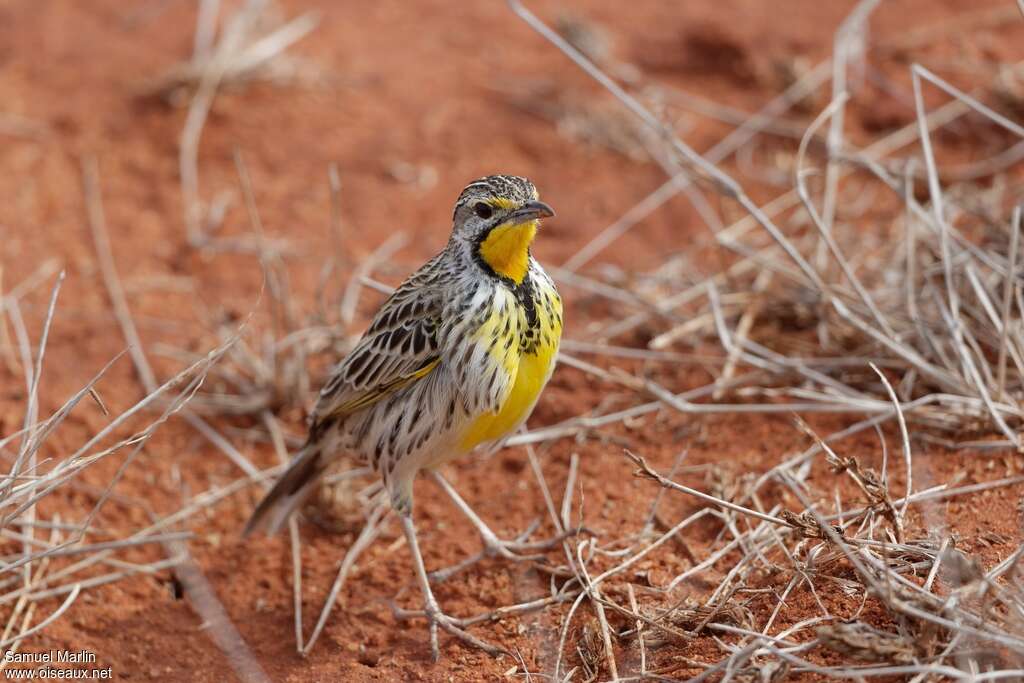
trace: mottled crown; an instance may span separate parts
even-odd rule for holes
[[[493,175],[480,178],[470,183],[464,188],[455,205],[455,212],[465,205],[480,199],[498,198],[519,205],[538,198],[538,193],[533,183],[525,177],[506,175]]]

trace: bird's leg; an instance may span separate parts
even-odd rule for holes
[[[416,531],[410,512],[401,512],[400,518],[404,534],[412,556],[415,569],[424,600],[424,610],[420,612],[395,609],[395,617],[401,619],[422,616],[427,619],[429,627],[431,652],[435,662],[440,658],[437,633],[438,626],[466,643],[495,656],[507,653],[504,649],[493,645],[475,637],[456,625],[459,621],[442,612],[433,593],[418,544]]]
[[[431,471],[431,475],[434,480],[446,493],[460,510],[476,528],[482,539],[485,547],[485,554],[499,556],[512,561],[535,561],[543,559],[543,555],[538,554],[528,555],[519,554],[547,550],[560,544],[566,538],[574,534],[575,530],[571,532],[559,534],[547,540],[528,542],[519,539],[508,541],[500,539],[459,494],[451,484],[437,471]]]

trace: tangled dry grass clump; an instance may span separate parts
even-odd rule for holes
[[[568,363],[656,398],[659,406],[694,415],[727,412],[840,412],[870,416],[822,439],[799,418],[796,425],[812,438],[812,446],[720,498],[678,483],[627,451],[643,476],[670,490],[696,497],[709,506],[628,553],[625,560],[594,575],[582,556],[602,553],[592,540],[576,548],[579,563],[573,567],[582,590],[562,624],[562,641],[576,639],[577,669],[555,666],[555,679],[581,671],[586,680],[619,679],[615,644],[640,650],[639,679],[684,676],[729,680],[784,680],[791,676],[999,679],[1024,676],[1024,596],[1019,565],[1024,545],[987,571],[938,528],[907,522],[911,506],[935,513],[934,501],[1021,483],[1022,475],[958,488],[952,481],[917,491],[913,480],[915,443],[959,449],[1018,451],[1024,378],[1019,256],[1022,198],[1011,171],[1024,155],[1024,128],[981,102],[993,89],[964,92],[921,65],[910,66],[915,122],[860,149],[844,138],[843,113],[850,104],[851,61],[865,59],[867,18],[878,3],[864,0],[838,30],[832,59],[808,73],[712,151],[701,157],[579,50],[516,2],[511,5],[521,17],[605,87],[658,136],[671,180],[584,247],[560,276],[579,287],[574,272],[669,197],[685,189],[712,232],[714,243],[736,255],[721,272],[693,284],[671,277],[680,267],[671,262],[632,289],[609,295],[620,301],[649,301],[648,310],[608,322],[594,344],[574,346],[581,353],[612,353],[605,343],[644,327],[652,331],[648,358],[699,338],[721,343],[721,371],[713,385],[679,395],[649,379],[613,377],[571,357]],[[774,117],[816,89],[823,73],[832,75],[832,100],[799,138],[789,165],[789,188],[765,206],[754,205],[738,181],[713,164],[738,141],[770,128],[777,137],[793,134],[772,125]],[[610,598],[636,563],[706,515],[722,524],[720,550],[638,601],[628,581],[628,602]],[[1006,147],[966,166],[942,170],[936,160],[931,139],[952,122],[993,133]],[[898,428],[902,464],[890,463],[885,449],[880,473],[833,449],[844,437],[894,421]],[[648,669],[649,647],[675,643],[685,652],[701,633],[711,633],[721,655],[717,661],[678,656]],[[672,597],[689,578],[727,557],[733,562],[723,581],[699,602]],[[784,606],[804,592],[811,593],[821,613],[782,630],[772,629]],[[835,478],[848,477],[861,500],[848,498],[851,487],[815,488],[806,481],[815,461],[823,457]],[[836,615],[821,597],[831,585],[860,604],[851,614]],[[739,204],[746,215],[729,226],[723,223],[705,192]],[[775,595],[769,618],[757,624],[745,605],[765,589]],[[599,626],[572,631],[572,619],[585,600],[593,606]],[[923,88],[934,86],[952,99],[931,112],[924,106]],[[865,236],[868,206],[890,225]],[[772,487],[782,487],[801,508],[784,509]],[[891,469],[902,469],[906,488],[893,492]],[[626,622],[608,625],[609,609]],[[606,423],[604,418],[588,418],[587,426]]]
[[[873,52],[866,31],[877,0],[862,0],[837,32],[833,57],[812,68],[793,69],[782,93],[753,115],[647,81],[639,67],[615,63],[604,34],[573,18],[559,34],[514,0],[510,9],[608,90],[628,114],[610,116],[607,104],[556,103],[543,111],[567,135],[661,164],[667,181],[600,233],[554,273],[561,286],[607,300],[612,312],[586,339],[565,340],[563,363],[619,387],[636,401],[627,409],[583,415],[514,436],[507,445],[524,447],[560,548],[531,566],[550,581],[550,592],[462,620],[463,627],[550,609],[558,625],[551,680],[783,680],[798,677],[997,680],[1024,677],[1024,544],[987,566],[949,531],[937,502],[1019,486],[1024,392],[1024,289],[1021,284],[1022,197],[1018,169],[1024,154],[1024,127],[997,110],[1013,99],[1021,68],[1011,64],[968,93],[918,63],[909,67],[913,121],[866,146],[847,139],[844,117],[858,102],[856,73]],[[85,590],[133,575],[171,569],[240,679],[267,679],[188,551],[190,519],[229,496],[269,481],[280,468],[257,469],[236,443],[270,443],[283,463],[299,442],[282,423],[302,423],[320,360],[345,353],[353,340],[360,297],[367,289],[388,292],[373,274],[403,242],[398,234],[359,264],[345,263],[351,275],[337,299],[327,294],[345,256],[333,249],[322,264],[317,305],[304,317],[288,286],[287,245],[264,235],[257,197],[241,152],[234,159],[250,232],[232,240],[214,236],[224,206],[200,198],[198,145],[213,99],[225,84],[297,73],[283,52],[316,25],[311,15],[266,26],[266,3],[252,0],[218,30],[218,2],[201,2],[194,57],[153,86],[160,94],[186,93],[188,105],[179,155],[186,238],[194,249],[253,254],[262,266],[266,285],[251,317],[212,321],[213,350],[202,353],[141,342],[109,247],[96,164],[82,165],[89,224],[108,297],[127,349],[127,354],[147,395],[67,456],[48,462],[37,457],[51,435],[84,399],[107,411],[96,388],[110,364],[48,418],[36,414],[48,332],[59,311],[59,275],[34,349],[18,301],[56,275],[52,264],[3,294],[0,345],[5,363],[25,376],[25,419],[22,428],[0,440],[0,454],[8,464],[0,486],[0,605],[13,605],[0,646],[13,649],[61,616]],[[808,445],[764,472],[707,471],[704,481],[683,483],[685,451],[666,472],[654,467],[637,444],[625,443],[622,465],[651,489],[646,515],[612,539],[589,534],[579,511],[579,458],[572,455],[560,501],[552,492],[534,447],[661,411],[684,415],[840,413],[857,420],[825,436],[798,416],[793,423]],[[178,510],[116,538],[93,524],[123,474],[164,422],[182,418],[242,472],[235,482],[191,496]],[[681,193],[706,222],[721,269],[694,279],[693,257],[682,249],[650,273],[580,272],[627,231]],[[390,523],[377,483],[354,487],[366,471],[357,468],[334,476],[362,529],[345,553],[312,633],[304,633],[301,536],[296,522],[290,523],[295,650],[307,655],[317,641],[358,558]],[[973,483],[915,480],[915,457],[929,447],[955,450],[957,458],[1007,453],[1007,476]],[[126,457],[92,509],[76,519],[40,516],[36,504],[56,490],[76,487],[81,471],[119,452]],[[713,368],[714,382],[682,393],[651,377],[608,370],[602,360],[615,357]],[[696,154],[666,122],[675,106],[727,123],[732,131],[705,154]],[[968,164],[945,168],[936,157],[934,140],[953,124],[994,144]],[[720,165],[733,158],[746,175],[781,190],[762,206]],[[873,430],[880,436],[880,467],[844,450],[843,439]],[[340,243],[341,181],[333,166],[325,177],[331,194],[327,232]],[[662,583],[639,569],[649,560],[671,556],[688,566]],[[691,551],[685,534],[709,524],[716,531],[706,555]],[[829,81],[831,96],[808,125],[786,115],[803,111]],[[175,360],[183,369],[162,383],[150,365],[149,353]],[[659,512],[674,497],[697,503],[691,514],[675,520]],[[487,558],[483,553],[433,575],[441,583]],[[138,562],[131,551],[146,545],[161,546],[161,560]],[[793,623],[784,613],[799,602],[814,614]],[[520,656],[509,675],[541,676]],[[695,580],[714,568],[722,580],[696,589]],[[942,106],[925,107],[928,88],[945,93]],[[53,613],[40,618],[38,604],[62,597]]]
[[[119,353],[86,385],[67,399],[59,409],[47,417],[38,415],[38,400],[49,332],[58,310],[58,297],[64,277],[63,271],[56,278],[38,345],[33,353],[18,301],[38,283],[27,282],[9,292],[1,302],[12,326],[19,364],[25,375],[26,412],[23,427],[0,440],[0,451],[11,463],[0,490],[0,532],[5,542],[1,602],[11,609],[0,644],[6,651],[16,652],[25,638],[45,628],[73,605],[83,591],[141,573],[151,574],[181,565],[188,557],[187,552],[169,551],[166,558],[146,563],[125,559],[125,553],[150,544],[160,544],[169,550],[193,534],[174,529],[207,502],[200,499],[191,501],[175,514],[159,517],[153,514],[149,523],[126,536],[110,538],[108,532],[93,525],[123,474],[165,421],[181,413],[200,388],[210,369],[238,339],[232,339],[207,353],[160,385],[154,385],[144,398],[111,419],[105,427],[57,462],[47,462],[38,456],[58,428],[84,399],[92,399],[104,413],[108,412],[95,386],[126,353]],[[37,509],[38,503],[58,490],[81,488],[96,496],[97,502],[79,518],[63,520],[59,514],[44,517]],[[102,491],[94,491],[77,481],[83,470],[117,454],[125,454],[117,474]],[[39,619],[38,605],[56,597],[65,598],[52,613]]]

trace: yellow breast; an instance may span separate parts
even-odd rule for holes
[[[552,288],[541,291],[537,307],[540,330],[537,343],[531,352],[520,353],[517,344],[507,353],[499,343],[495,360],[499,360],[510,377],[514,377],[511,388],[506,399],[498,412],[485,414],[476,419],[462,435],[459,445],[467,451],[482,443],[502,438],[514,429],[528,417],[551,374],[557,353],[562,327],[560,300]],[[545,297],[548,305],[544,306]]]

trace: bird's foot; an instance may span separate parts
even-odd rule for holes
[[[463,629],[467,625],[464,620],[449,616],[443,612],[435,601],[427,601],[423,610],[406,610],[396,606],[392,607],[395,619],[404,620],[424,617],[428,623],[431,650],[433,661],[437,662],[440,657],[438,638],[438,627],[469,645],[493,656],[508,654],[507,650],[476,637]]]

